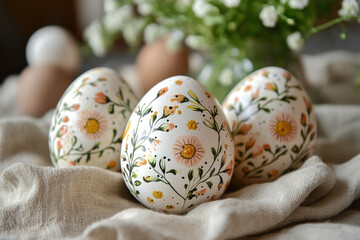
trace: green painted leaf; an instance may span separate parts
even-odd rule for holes
[[[213,168],[210,173],[210,177],[211,176],[214,174],[215,170],[215,168]]]
[[[92,148],[92,150],[95,150],[99,148],[100,144],[100,142],[96,143]]]
[[[214,156],[216,156],[216,151],[214,147],[211,147],[211,151]]]
[[[148,161],[152,168],[153,166],[153,169],[156,165],[156,158],[152,156],[151,155],[148,159]]]
[[[198,173],[201,180],[201,178],[203,173],[203,169],[199,168],[198,169]]]
[[[137,178],[138,176],[134,171],[131,176],[133,177],[131,178]]]
[[[141,185],[141,182],[138,180],[135,181],[135,186],[137,186]]]
[[[115,113],[114,112],[114,104],[110,104],[112,105],[109,105],[108,112],[111,114]]]
[[[211,181],[207,181],[206,183],[210,189],[212,188],[213,184]]]
[[[177,174],[177,170],[173,169],[171,169],[165,173],[171,173],[175,175]]]
[[[146,110],[143,115],[144,116],[145,116],[151,112],[152,108],[151,107],[147,109]]]
[[[160,169],[164,174],[165,172],[165,168],[166,168],[164,159],[160,159],[159,164]]]
[[[91,158],[91,154],[89,153],[87,153],[86,164]]]
[[[184,184],[184,188],[187,189],[188,185],[189,184]]]
[[[143,177],[143,180],[148,183],[153,182],[157,182],[162,181],[160,179],[154,176],[145,176],[147,177]]]
[[[189,170],[188,175],[189,182],[190,181],[192,180],[194,176],[194,172],[193,169]]]
[[[255,167],[253,163],[254,162],[249,161],[247,164],[250,166]]]
[[[137,195],[139,195],[140,193],[137,189],[135,193]]]
[[[77,137],[75,136],[73,136],[71,140],[72,146],[75,146],[77,142]]]

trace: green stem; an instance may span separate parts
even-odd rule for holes
[[[330,27],[334,25],[338,24],[346,20],[348,20],[344,17],[341,17],[337,18],[325,23],[312,28],[311,31],[311,33],[316,33],[320,31]]]

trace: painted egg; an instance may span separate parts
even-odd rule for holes
[[[233,172],[234,160],[234,146],[227,121],[219,103],[213,98],[205,87],[198,82],[188,77],[182,76],[175,76],[164,80],[153,87],[141,100],[130,117],[124,136],[121,152],[121,166],[123,177],[127,186],[135,198],[149,208],[160,211],[174,213],[183,213],[203,202],[217,199],[222,195],[229,184]]]
[[[115,71],[108,68],[96,68],[88,71],[79,76],[68,88],[60,100],[56,108],[51,122],[49,134],[49,147],[52,161],[54,165],[58,167],[79,166],[96,166],[105,169],[110,169],[116,171],[120,170],[120,151],[123,133],[128,120],[132,112],[138,101],[132,91],[127,84]]]
[[[297,79],[287,71],[281,68],[275,67],[268,67],[259,70],[250,75],[238,84],[228,95],[223,104],[223,109],[231,126],[235,147],[235,166],[234,175],[231,186],[236,188],[254,183],[271,181],[284,174],[297,168],[311,155],[314,148],[316,136],[316,122],[315,117],[309,97]]]

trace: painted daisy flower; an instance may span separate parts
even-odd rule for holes
[[[284,113],[281,113],[276,115],[270,120],[269,125],[270,131],[272,136],[277,140],[281,142],[289,142],[293,140],[294,140],[297,135],[297,124],[294,118],[288,114]]]
[[[94,111],[83,111],[80,116],[79,120],[77,122],[77,126],[81,133],[88,139],[93,140],[98,139],[103,135],[107,128],[107,119],[102,115],[98,112]]]
[[[177,162],[178,162],[188,167],[192,167],[198,164],[203,157],[205,152],[205,150],[200,142],[197,137],[193,136],[181,136],[179,137],[178,137],[173,146],[173,154]]]

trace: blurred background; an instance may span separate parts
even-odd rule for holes
[[[101,17],[103,13],[103,0],[64,0],[60,1],[48,0],[0,0],[0,31],[1,35],[0,42],[0,83],[10,74],[19,74],[27,64],[25,57],[25,50],[26,44],[30,36],[38,29],[47,25],[58,25],[63,27],[70,31],[81,44],[84,44],[83,35],[84,28],[89,25],[92,20]],[[358,24],[348,23],[346,27],[348,34],[347,39],[342,40],[339,36],[342,31],[341,26],[336,26],[311,36],[305,44],[303,51],[304,54],[318,54],[335,50],[347,50],[355,52],[360,52],[360,29]],[[126,44],[120,44],[118,48],[104,58],[98,58],[91,55],[83,55],[81,70],[85,70],[110,60],[127,53]],[[128,61],[134,61],[131,57]]]

